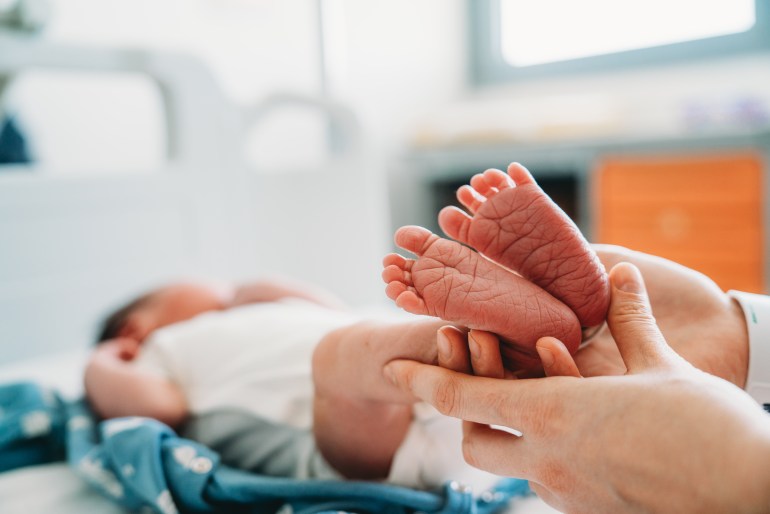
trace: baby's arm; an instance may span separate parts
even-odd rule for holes
[[[238,286],[228,307],[235,307],[252,303],[277,301],[286,298],[299,298],[333,309],[345,310],[346,307],[343,302],[332,294],[316,286],[285,278],[275,278],[271,279],[263,279]]]
[[[97,414],[105,418],[111,418],[127,416],[138,416],[154,418],[174,428],[179,427],[188,414],[185,399],[179,387],[171,381],[163,377],[142,371],[130,363],[131,356],[126,354],[124,341],[117,339],[101,344],[94,352],[86,368],[85,375],[85,387],[88,399]]]

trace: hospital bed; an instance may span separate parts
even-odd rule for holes
[[[365,149],[358,121],[348,109],[331,101],[284,94],[271,96],[253,107],[239,109],[226,99],[203,64],[190,57],[140,51],[49,46],[41,42],[1,39],[0,44],[0,77],[11,77],[29,68],[98,73],[129,72],[145,75],[157,83],[163,99],[168,146],[165,164],[148,172],[98,175],[58,174],[45,169],[4,169],[0,177],[0,316],[0,361],[80,347],[91,338],[93,325],[107,307],[148,286],[182,276],[203,276],[234,280],[272,273],[283,273],[324,286],[354,305],[382,298],[378,267],[388,246],[386,196],[376,164],[364,161]],[[329,159],[311,168],[277,174],[256,168],[245,159],[245,139],[249,129],[279,116],[286,108],[313,110],[328,120],[337,141]]]
[[[0,87],[7,87],[18,74],[30,68],[108,74],[129,71],[150,78],[157,86],[162,96],[167,146],[165,163],[150,172],[117,174],[55,174],[46,169],[3,168],[0,181],[0,383],[25,379],[47,384],[71,399],[82,394],[81,380],[83,364],[98,321],[107,308],[148,287],[181,277],[200,276],[236,281],[271,273],[285,274],[322,285],[354,305],[377,303],[382,297],[378,263],[389,246],[386,191],[378,163],[367,159],[367,148],[357,119],[348,108],[327,99],[277,93],[248,108],[238,108],[227,100],[204,64],[188,56],[137,50],[73,47],[2,36],[0,43]],[[278,174],[255,166],[245,158],[246,135],[254,128],[268,122],[288,107],[316,112],[329,124],[330,158],[314,166]],[[63,464],[51,464],[0,474],[0,510],[4,512],[117,512],[121,511],[91,490]],[[527,499],[515,512],[545,512],[543,505]]]

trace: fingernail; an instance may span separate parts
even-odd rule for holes
[[[450,360],[452,352],[452,348],[448,338],[441,329],[437,333],[437,343],[439,356],[442,361],[446,361]]]
[[[468,343],[472,359],[475,360],[479,359],[481,356],[481,351],[480,346],[471,333],[469,331],[468,338]]]
[[[555,359],[553,353],[549,350],[545,348],[538,345],[536,349],[540,358],[544,368],[548,368],[553,366]]]
[[[632,293],[643,293],[643,279],[637,267],[631,264],[627,263],[622,263],[614,275],[614,286],[622,291]]]

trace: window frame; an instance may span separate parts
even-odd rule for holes
[[[470,82],[477,86],[498,84],[520,79],[531,79],[623,69],[628,69],[724,57],[770,49],[770,0],[755,0],[756,23],[751,29],[745,32],[645,48],[520,67],[514,66],[506,62],[502,54],[500,23],[500,0],[468,0],[470,59],[469,66]]]

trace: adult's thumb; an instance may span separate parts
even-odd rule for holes
[[[676,355],[667,344],[655,321],[642,276],[637,267],[626,262],[615,265],[610,272],[611,300],[608,318],[608,325],[629,372],[636,372],[656,368],[665,368],[670,366],[672,359],[676,359]]]

